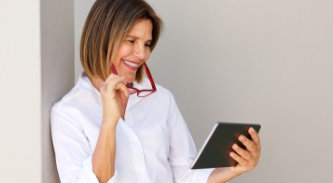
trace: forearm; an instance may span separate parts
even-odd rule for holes
[[[99,181],[99,182],[103,183],[108,181],[114,175],[115,171],[115,165],[116,143],[116,122],[108,122],[104,121],[101,126],[98,139],[92,160],[93,166],[93,170],[97,177]]]
[[[225,167],[227,168],[215,168],[213,172],[210,175],[208,179],[207,183],[224,183],[232,179],[237,176],[237,175],[230,170],[230,167]]]

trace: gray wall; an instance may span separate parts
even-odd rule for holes
[[[75,80],[77,80],[83,70],[81,65],[80,58],[80,53],[79,49],[80,43],[81,34],[85,20],[88,15],[90,9],[92,5],[95,1],[93,0],[74,0],[74,2],[75,24],[74,28],[75,32],[75,40],[74,44],[75,48]]]
[[[62,96],[72,88],[74,84],[74,0],[41,0],[41,39],[42,47],[41,45],[42,73],[41,77],[42,95],[42,128],[42,160],[43,158],[42,167],[42,182],[47,183],[54,183],[59,182],[59,180],[55,164],[54,153],[51,140],[49,117],[50,109],[54,102],[59,100]]]
[[[158,46],[150,59],[149,64],[156,81],[170,89],[174,94],[193,135],[198,147],[200,147],[213,125],[217,121],[257,122],[262,124],[261,138],[262,142],[262,158],[257,168],[252,172],[236,179],[231,182],[332,182],[333,179],[329,173],[333,170],[333,134],[331,133],[333,117],[333,72],[329,72],[333,66],[333,56],[332,52],[333,44],[333,1],[323,0],[281,0],[277,1],[265,0],[211,0],[207,1],[189,0],[168,1],[162,0],[149,0],[153,6],[164,20],[166,27]],[[76,10],[88,10],[93,1],[84,0],[77,4]],[[76,12],[75,20],[85,20],[86,12]],[[82,71],[78,59],[76,59],[76,77]],[[82,25],[76,23],[76,34],[80,34]]]

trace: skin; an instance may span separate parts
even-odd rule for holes
[[[104,81],[99,78],[90,78],[95,88],[100,91],[102,100],[103,115],[101,128],[99,134],[99,136],[93,156],[93,170],[100,182],[106,182],[113,176],[115,171],[116,133],[116,126],[120,117],[124,118],[124,113],[129,95],[126,87],[126,83],[130,83],[135,80],[136,70],[138,67],[147,61],[150,55],[151,51],[149,47],[152,37],[152,29],[153,27],[151,21],[145,19],[137,22],[133,27],[125,39],[117,52],[115,58],[112,62],[116,68],[119,75],[110,74],[106,80]],[[222,183],[253,169],[256,165],[260,157],[260,141],[257,133],[250,127],[249,132],[253,140],[251,140],[242,135],[239,137],[239,141],[243,143],[246,149],[243,149],[235,144],[233,146],[234,152],[229,153],[231,157],[239,163],[235,167],[217,168],[212,172],[208,179],[208,183]],[[136,67],[132,67],[124,62],[129,60],[132,64],[136,64]]]

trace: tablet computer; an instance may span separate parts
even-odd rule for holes
[[[192,164],[191,168],[194,169],[211,168],[236,166],[237,162],[231,158],[229,154],[232,150],[232,146],[235,142],[241,147],[246,148],[242,144],[237,138],[242,134],[251,139],[250,135],[247,130],[252,126],[258,133],[260,129],[260,124],[240,123],[217,122],[214,126],[212,130],[200,150]]]

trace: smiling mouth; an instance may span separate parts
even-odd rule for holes
[[[130,69],[134,71],[138,71],[137,70],[140,66],[141,65],[135,62],[130,61],[122,59],[122,61],[124,64],[126,66]]]

